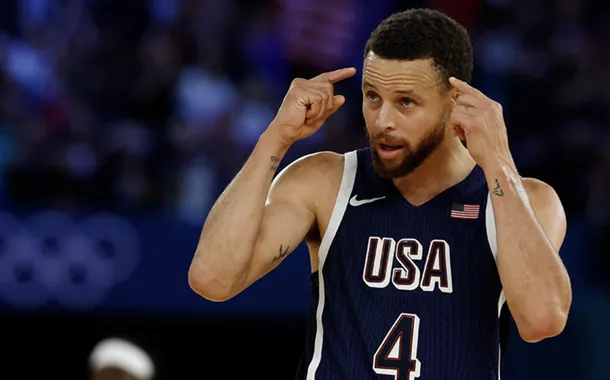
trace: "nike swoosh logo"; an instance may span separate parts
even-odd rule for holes
[[[350,205],[355,207],[374,202],[386,198],[385,196],[376,198],[368,199],[363,199],[359,200],[357,199],[357,195],[355,195],[350,199],[349,203]]]

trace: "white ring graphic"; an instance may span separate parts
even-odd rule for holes
[[[10,214],[0,212],[0,299],[16,307],[38,308],[52,300],[69,309],[89,309],[100,304],[110,289],[129,278],[137,266],[140,258],[140,241],[137,232],[133,226],[119,216],[107,213],[90,215],[81,220],[76,221],[64,213],[51,211],[34,214],[22,222]]]

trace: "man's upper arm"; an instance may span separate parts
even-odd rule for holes
[[[312,230],[316,228],[316,196],[324,196],[326,192],[326,181],[325,177],[329,172],[329,166],[341,165],[341,156],[335,153],[321,152],[301,158],[288,166],[277,176],[271,185],[253,254],[251,265],[244,288],[256,281],[280,264],[282,260],[298,246]]]
[[[536,218],[557,251],[559,251],[564,240],[567,226],[566,217],[562,204],[557,194],[553,188],[547,184],[539,180],[531,178],[524,178],[522,182],[527,193]]]

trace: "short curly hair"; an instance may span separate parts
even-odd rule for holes
[[[419,59],[432,59],[445,89],[451,88],[448,79],[452,76],[467,82],[471,81],[473,66],[473,55],[471,42],[468,33],[465,28],[443,13],[428,9],[410,9],[405,11],[393,14],[383,21],[371,34],[366,44],[365,51],[365,58],[371,51],[382,59],[409,61]]]

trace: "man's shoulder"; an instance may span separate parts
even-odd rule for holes
[[[321,166],[328,165],[336,165],[343,162],[345,158],[345,154],[343,154],[331,151],[320,151],[305,155],[296,160],[295,159],[295,163],[300,162],[305,162],[309,165]]]
[[[283,169],[274,180],[272,186],[272,190],[276,190],[283,194],[292,198],[297,198],[306,199],[308,203],[318,204],[321,200],[332,196],[332,194],[336,194],[341,184],[343,175],[344,163],[347,155],[329,151],[321,151],[310,154],[301,157],[292,162]]]
[[[288,165],[284,171],[289,175],[293,175],[300,180],[312,179],[322,177],[331,177],[338,174],[340,176],[344,166],[345,154],[342,154],[330,151],[320,151],[300,157],[296,160]]]
[[[540,193],[545,196],[554,193],[554,190],[552,186],[539,179],[531,177],[521,177],[521,181],[525,189],[529,193]]]
[[[521,179],[524,189],[534,209],[539,212],[546,212],[557,213],[563,215],[563,208],[562,203],[557,193],[552,186],[538,179],[529,177],[530,178],[525,177]]]

